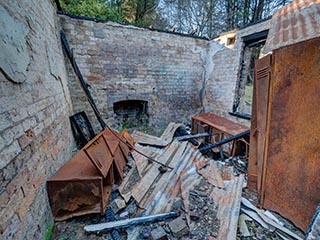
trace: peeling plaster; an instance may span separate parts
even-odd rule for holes
[[[204,101],[206,93],[206,84],[207,82],[213,74],[214,64],[213,57],[220,51],[224,49],[224,45],[211,41],[208,45],[208,47],[207,51],[203,50],[201,53],[201,57],[204,67],[205,65],[204,70],[202,78],[202,86],[200,92],[200,97],[201,105],[202,109],[201,112],[206,112]]]
[[[0,69],[3,73],[7,79],[15,83],[22,83],[26,81],[27,73],[27,69],[30,61],[30,57],[27,48],[26,37],[29,31],[27,27],[22,23],[13,18],[4,7],[0,5],[0,47],[1,51],[0,58]]]

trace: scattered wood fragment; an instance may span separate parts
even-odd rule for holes
[[[172,142],[175,131],[180,127],[184,125],[180,124],[173,123],[171,121],[167,127],[161,136],[162,137],[157,137],[149,135],[139,131],[134,131],[132,135],[136,142],[142,144],[155,146],[164,147],[171,143]]]
[[[196,138],[199,138],[211,136],[211,134],[206,132],[207,133],[201,133],[190,135],[186,135],[175,138],[178,141],[184,141]]]
[[[191,222],[190,217],[189,196],[189,191],[194,188],[194,186],[199,184],[201,180],[201,178],[199,174],[197,172],[194,166],[192,166],[192,167],[188,169],[183,171],[180,177],[181,181],[181,191],[182,199],[184,204],[186,215],[186,219],[189,227]]]
[[[165,213],[148,216],[135,218],[109,222],[103,223],[98,224],[88,225],[84,227],[85,232],[90,233],[90,232],[109,231],[114,229],[118,229],[125,228],[136,225],[154,222],[161,221],[170,218],[176,217],[179,215],[175,212],[168,212],[170,213]]]
[[[225,188],[225,186],[222,178],[221,175],[218,170],[216,165],[212,164],[210,165],[209,165],[204,168],[199,169],[198,172],[201,175],[206,179],[208,183],[216,187],[221,188]]]
[[[252,221],[252,219],[248,217],[248,216],[244,214],[240,214],[238,224],[239,226],[239,230],[241,234],[241,236],[246,237],[252,236],[251,235],[249,231],[247,226],[246,221]]]
[[[267,229],[269,229],[269,227],[267,223],[255,212],[247,209],[241,208],[242,213],[243,212],[257,222],[264,228]]]
[[[250,201],[244,198],[242,198],[242,204],[248,208],[249,208],[254,211],[260,216],[262,220],[271,226],[292,237],[299,240],[302,240],[302,238],[296,234],[284,227],[279,224],[265,215],[263,210],[259,209],[253,205]]]

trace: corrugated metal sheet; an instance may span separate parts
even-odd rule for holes
[[[266,44],[264,48],[264,52],[266,53],[275,49],[303,41],[318,37],[320,36],[320,0],[298,0],[294,1],[281,9],[273,15],[271,24],[271,28],[269,32]]]

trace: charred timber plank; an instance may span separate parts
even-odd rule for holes
[[[179,215],[175,212],[168,212],[170,213],[165,213],[148,216],[129,219],[98,224],[88,225],[84,227],[84,230],[89,233],[91,232],[108,231],[115,229],[127,228],[128,227],[135,225],[143,224],[148,223],[159,221],[162,221],[169,218],[177,217]]]
[[[240,133],[224,139],[218,142],[205,147],[200,148],[199,151],[202,152],[206,152],[213,148],[215,148],[221,146],[234,140],[236,140],[246,135],[250,134],[250,130],[246,130],[246,131]]]

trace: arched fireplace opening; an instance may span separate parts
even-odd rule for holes
[[[148,124],[149,122],[148,107],[148,103],[147,101],[139,100],[122,100],[124,101],[119,101],[114,103],[113,106],[113,110],[116,115],[116,119],[126,128],[135,127]]]

